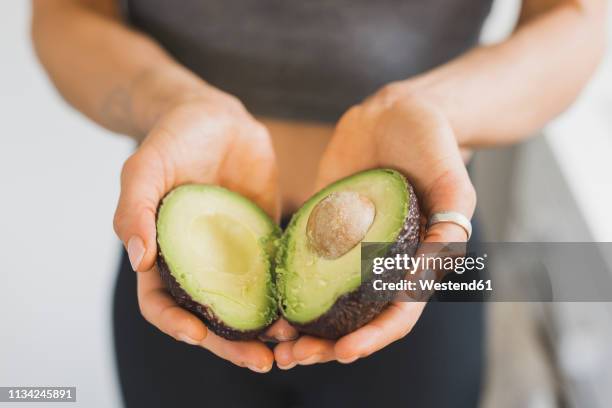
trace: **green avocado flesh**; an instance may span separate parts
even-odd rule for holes
[[[283,314],[290,322],[301,324],[312,322],[330,310],[341,296],[357,290],[361,283],[361,272],[360,245],[356,245],[342,255],[334,259],[330,259],[317,255],[307,241],[307,226],[309,218],[316,205],[332,193],[354,192],[370,200],[376,208],[374,219],[361,242],[395,242],[403,228],[409,211],[410,195],[405,178],[397,171],[385,169],[377,169],[363,172],[339,181],[322,190],[308,200],[292,219],[288,228],[281,240],[276,270],[277,280],[277,288],[281,300],[280,304]]]
[[[187,303],[201,306],[209,320],[215,320],[214,324],[235,332],[249,332],[263,329],[275,319],[277,312],[272,273],[275,242],[280,231],[272,220],[255,204],[238,194],[217,186],[192,184],[181,186],[170,192],[164,199],[158,211],[157,234],[160,256],[165,264],[166,273],[170,273],[173,279],[172,285],[178,284]]]

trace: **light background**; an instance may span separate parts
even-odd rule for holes
[[[0,1],[0,113],[0,282],[0,386],[50,385],[78,387],[78,403],[66,406],[99,407],[116,407],[120,405],[111,344],[110,295],[116,270],[119,245],[112,230],[112,217],[118,193],[118,177],[122,163],[134,146],[127,139],[115,136],[93,125],[62,102],[49,83],[35,59],[29,41],[29,2],[22,0]],[[608,210],[612,207],[611,162],[609,158],[612,151],[612,60],[609,52],[607,59],[595,80],[575,107],[550,127],[541,143],[562,168],[557,177],[563,178],[585,222],[584,227],[593,239],[612,240],[612,219]],[[516,13],[516,1],[497,1],[494,16],[487,26],[485,38],[494,39],[506,32]],[[487,202],[487,191],[479,191],[481,197]]]

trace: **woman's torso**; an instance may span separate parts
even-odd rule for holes
[[[249,110],[268,126],[273,139],[279,163],[285,208],[295,207],[310,194],[319,158],[331,134],[333,124],[346,109],[362,100],[386,83],[410,77],[450,60],[476,44],[482,24],[490,9],[491,0],[304,0],[122,0],[130,24],[152,36],[178,60],[210,83],[240,98]]]

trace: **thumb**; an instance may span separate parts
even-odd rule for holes
[[[365,170],[375,167],[373,162],[363,155],[357,159],[357,154],[349,152],[333,139],[322,157],[319,163],[313,194],[341,179]]]
[[[152,268],[156,258],[157,249],[156,238],[156,212],[158,204],[164,193],[164,179],[163,164],[159,157],[155,157],[154,152],[148,151],[144,146],[127,160],[123,167],[121,177],[121,192],[114,219],[114,230],[123,243],[128,253],[129,259],[133,269],[142,272]]]
[[[231,146],[231,150],[226,153],[226,157],[219,172],[221,185],[233,191],[240,193],[254,202],[259,206],[271,217],[277,222],[280,220],[281,206],[281,197],[278,182],[278,171],[275,154],[266,130],[262,127],[256,127],[248,136],[240,135],[240,139]]]

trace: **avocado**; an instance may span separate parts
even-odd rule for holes
[[[417,200],[412,187],[399,172],[388,169],[376,169],[362,172],[336,182],[320,191],[311,198],[294,214],[279,244],[276,271],[276,283],[282,315],[301,332],[329,339],[336,339],[357,329],[377,316],[391,300],[390,295],[375,291],[370,283],[372,274],[362,276],[361,265],[361,242],[379,242],[390,243],[385,248],[387,254],[399,253],[414,254],[419,241],[420,231],[420,214]],[[389,281],[398,281],[404,277],[402,271],[394,271],[377,277]]]
[[[164,197],[158,209],[157,218],[157,239],[159,251],[157,263],[161,277],[170,293],[180,305],[196,314],[214,333],[231,340],[244,340],[254,338],[268,327],[278,316],[273,275],[275,246],[280,230],[264,211],[245,197],[218,186],[195,184],[178,186]]]
[[[242,340],[254,338],[268,327],[280,313],[301,332],[325,338],[336,339],[359,328],[377,316],[392,299],[389,293],[375,291],[370,283],[373,276],[366,264],[363,272],[361,251],[369,248],[359,244],[370,242],[386,243],[378,256],[400,253],[414,254],[419,241],[420,214],[417,200],[412,187],[399,172],[387,169],[376,169],[359,173],[341,180],[321,190],[311,198],[295,213],[281,238],[279,228],[257,205],[238,194],[217,186],[190,184],[175,188],[162,200],[157,213],[158,269],[167,289],[180,305],[197,314],[214,333],[231,340]],[[404,277],[402,271],[388,271],[376,278],[396,283]]]

